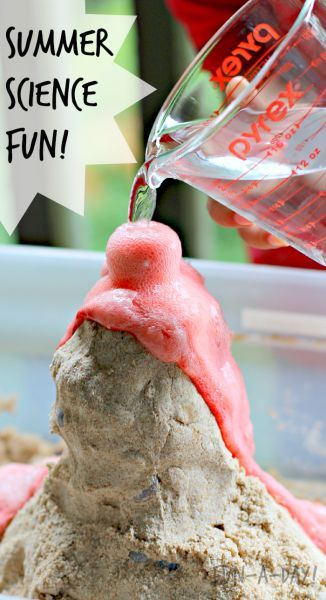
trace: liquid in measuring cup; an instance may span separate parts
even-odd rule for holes
[[[250,109],[243,109],[242,119],[232,126],[228,125],[207,140],[199,147],[176,160],[171,160],[158,157],[147,162],[139,172],[134,183],[130,208],[130,220],[151,219],[155,208],[156,192],[152,181],[158,182],[168,178],[175,178],[188,183],[279,237],[322,264],[326,264],[326,230],[325,189],[326,175],[323,154],[325,136],[326,110],[321,108],[300,107],[286,120],[275,128],[273,137],[265,141],[262,133],[260,142],[252,143],[249,151],[239,135],[251,121]],[[161,156],[180,146],[193,135],[192,127],[185,127],[165,135],[159,145]],[[257,115],[257,121],[264,113],[259,111]],[[248,154],[243,161],[244,151]],[[198,135],[198,123],[195,130]]]

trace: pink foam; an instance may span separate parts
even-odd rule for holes
[[[0,467],[0,538],[4,531],[16,514],[35,493],[42,483],[48,472],[47,467],[42,464],[28,465],[24,464],[12,463]]]
[[[277,502],[286,508],[318,546],[326,552],[326,508],[321,505],[296,499],[270,475],[264,472],[256,463],[253,457],[254,449],[253,432],[249,414],[249,407],[242,376],[230,352],[230,335],[218,303],[206,290],[201,276],[189,265],[182,260],[180,240],[170,228],[154,222],[142,222],[124,224],[110,237],[107,248],[107,263],[102,277],[88,295],[83,306],[78,312],[60,344],[64,344],[85,320],[93,320],[108,329],[129,332],[150,352],[161,361],[176,363],[188,376],[194,384],[215,417],[225,443],[233,456],[239,459],[247,474],[257,476]]]

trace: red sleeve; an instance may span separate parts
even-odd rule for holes
[[[251,259],[255,264],[259,264],[279,266],[284,266],[298,268],[312,269],[325,270],[324,266],[316,262],[300,252],[291,247],[284,247],[277,249],[265,250],[261,250],[253,248],[248,248],[248,252]]]
[[[198,51],[202,47],[218,29],[244,4],[244,0],[228,0],[227,2],[218,0],[165,0],[173,15],[185,26]]]

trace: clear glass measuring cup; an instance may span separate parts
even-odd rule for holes
[[[277,236],[320,263],[326,264],[325,168],[326,164],[325,119],[326,11],[322,0],[250,0],[209,41],[170,93],[155,122],[147,145],[146,160],[135,181],[130,202],[130,219],[151,218],[155,207],[155,190],[165,178],[175,178],[187,182]]]

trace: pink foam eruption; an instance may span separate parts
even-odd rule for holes
[[[161,361],[176,363],[191,380],[215,417],[226,447],[244,468],[247,474],[258,477],[277,502],[286,508],[317,546],[326,552],[326,507],[316,503],[296,499],[270,475],[259,467],[253,457],[254,450],[253,431],[249,413],[249,406],[242,377],[230,351],[230,334],[217,301],[209,294],[199,273],[182,260],[180,240],[170,228],[158,223],[142,221],[121,226],[110,238],[107,247],[107,261],[101,278],[88,295],[60,344],[64,345],[85,320],[95,321],[107,329],[130,333],[153,355]]]

